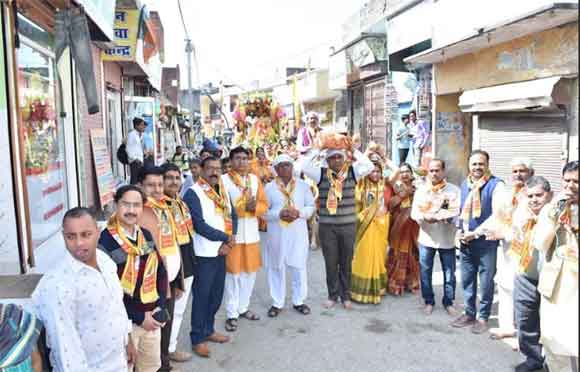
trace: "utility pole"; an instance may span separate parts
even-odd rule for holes
[[[194,101],[193,97],[192,78],[192,70],[191,55],[193,51],[193,47],[191,41],[188,37],[185,41],[186,43],[185,47],[185,51],[187,56],[188,90],[188,99],[190,114],[190,119],[191,121],[190,123],[193,127],[194,113]]]

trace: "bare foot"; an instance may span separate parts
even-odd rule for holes
[[[455,318],[455,317],[459,316],[459,312],[452,306],[447,306],[445,309],[448,314],[449,315]]]
[[[494,339],[495,340],[502,340],[500,339],[515,337],[516,333],[514,330],[506,330],[499,328],[493,328],[489,330],[490,334],[490,338]]]
[[[424,306],[423,310],[426,315],[431,315],[433,311],[433,305],[428,304]]]
[[[332,300],[329,300],[324,303],[323,302],[323,307],[327,309],[329,309],[333,308],[336,304],[336,302]]]
[[[352,302],[348,300],[343,302],[343,307],[347,310],[352,310],[353,308]]]

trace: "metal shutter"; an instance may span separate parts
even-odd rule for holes
[[[545,177],[550,183],[553,190],[559,191],[561,182],[561,170],[564,164],[563,156],[566,148],[567,129],[561,116],[536,116],[523,114],[519,116],[498,114],[496,115],[482,115],[479,119],[479,147],[490,154],[490,166],[493,174],[501,178],[509,185],[511,171],[510,162],[515,157],[529,157],[533,161],[536,175]]]

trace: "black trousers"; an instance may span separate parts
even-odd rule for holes
[[[327,287],[329,300],[336,301],[340,298],[343,301],[350,301],[350,292],[351,272],[353,255],[355,238],[355,224],[339,225],[319,224],[319,238],[325,262]]]
[[[541,296],[537,290],[537,286],[538,282],[521,275],[516,275],[514,282],[514,304],[516,325],[520,350],[526,358],[526,364],[529,369],[533,370],[542,368],[544,361],[542,354],[542,347],[540,343],[540,308]]]
[[[406,162],[407,157],[409,152],[409,148],[400,148],[398,149],[399,159],[399,165],[405,162]]]
[[[138,183],[138,182],[139,173],[144,164],[138,161],[133,161],[130,165],[130,184],[134,185]]]
[[[175,302],[175,288],[172,282],[171,289],[171,298],[167,299],[166,308],[170,316],[169,320],[161,330],[161,368],[157,371],[162,372],[167,372],[171,371],[171,366],[169,356],[169,345],[170,343],[173,318]]]

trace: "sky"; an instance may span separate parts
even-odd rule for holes
[[[249,82],[273,75],[277,67],[305,67],[310,57],[312,67],[322,67],[329,52],[330,46],[340,44],[341,25],[364,5],[364,0],[181,0],[186,27],[196,49],[199,69],[199,82],[195,69],[193,71],[193,87],[210,82],[216,83],[222,81],[247,87]],[[179,14],[177,0],[143,0],[150,10],[158,10],[164,26],[165,42],[165,66],[180,65],[182,88],[187,87],[187,77],[185,51],[185,35]]]

